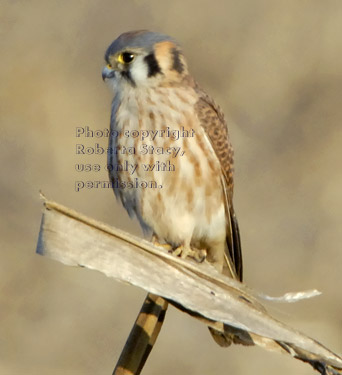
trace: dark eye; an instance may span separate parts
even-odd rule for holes
[[[131,63],[134,59],[135,55],[133,53],[127,52],[123,52],[120,56],[119,60],[122,60],[123,63],[127,64]]]

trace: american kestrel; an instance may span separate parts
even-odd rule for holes
[[[158,242],[170,245],[177,255],[195,257],[205,249],[207,259],[220,271],[242,281],[242,262],[239,230],[233,207],[233,150],[229,140],[227,126],[222,111],[198,85],[189,73],[186,60],[178,43],[167,35],[143,30],[127,32],[121,35],[110,45],[105,54],[106,65],[101,74],[114,90],[111,112],[111,131],[108,158],[109,174],[115,193],[131,216],[135,215],[145,231],[150,231]]]

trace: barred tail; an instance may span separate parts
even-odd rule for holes
[[[165,314],[169,303],[161,297],[149,293],[146,297],[142,307],[131,331],[121,355],[113,372],[113,375],[139,375],[150,353],[157,338],[164,320]]]

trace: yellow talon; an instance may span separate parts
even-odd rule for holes
[[[199,262],[203,262],[205,259],[207,254],[206,250],[202,249],[191,249],[190,247],[180,246],[173,251],[172,254],[176,256],[180,256],[183,259],[190,257],[194,259],[195,261]]]
[[[172,251],[172,249],[173,249],[171,245],[167,243],[160,243],[155,235],[153,235],[152,238],[152,242],[154,246],[161,248],[167,251]]]
[[[153,235],[151,241],[153,244],[155,246],[172,253],[174,256],[178,256],[182,258],[182,259],[186,259],[188,257],[192,258],[196,261],[200,263],[204,261],[205,260],[207,255],[207,251],[205,249],[201,249],[191,248],[188,246],[181,245],[175,249],[170,244],[166,243],[160,243],[156,235]]]

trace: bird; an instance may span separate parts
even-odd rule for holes
[[[108,153],[109,177],[116,196],[131,217],[136,217],[145,233],[150,234],[157,245],[167,247],[173,254],[184,258],[191,257],[198,261],[205,259],[219,271],[241,282],[243,276],[240,233],[238,223],[233,206],[234,170],[233,164],[234,154],[223,112],[210,96],[200,87],[189,71],[187,60],[179,43],[173,38],[162,33],[145,30],[124,32],[111,43],[105,53],[105,65],[102,71],[102,77],[114,92],[111,108],[110,129]],[[231,342],[219,332],[209,328],[216,342],[223,347]],[[151,304],[154,297],[149,296],[145,303]]]
[[[176,256],[191,257],[200,262],[206,259],[220,272],[242,283],[243,271],[239,226],[233,206],[234,172],[234,154],[223,112],[210,96],[202,89],[189,72],[187,61],[180,45],[175,39],[165,34],[143,30],[125,32],[112,42],[105,53],[105,66],[102,71],[102,77],[114,91],[111,109],[108,161],[109,177],[116,196],[121,202],[131,217],[137,217],[145,233],[152,235],[151,240],[159,247],[166,248]],[[196,312],[187,310],[174,301],[167,301],[162,297],[148,293],[113,374],[140,374],[161,328],[169,302],[184,311],[196,316]],[[337,368],[328,363],[320,356],[304,350],[291,343],[262,336],[250,331],[214,321],[216,329],[209,327],[210,332],[218,345],[225,347],[231,344],[258,345],[269,350],[286,353],[311,365],[322,374],[337,373]],[[255,301],[241,297],[252,309],[265,313],[265,308]]]

